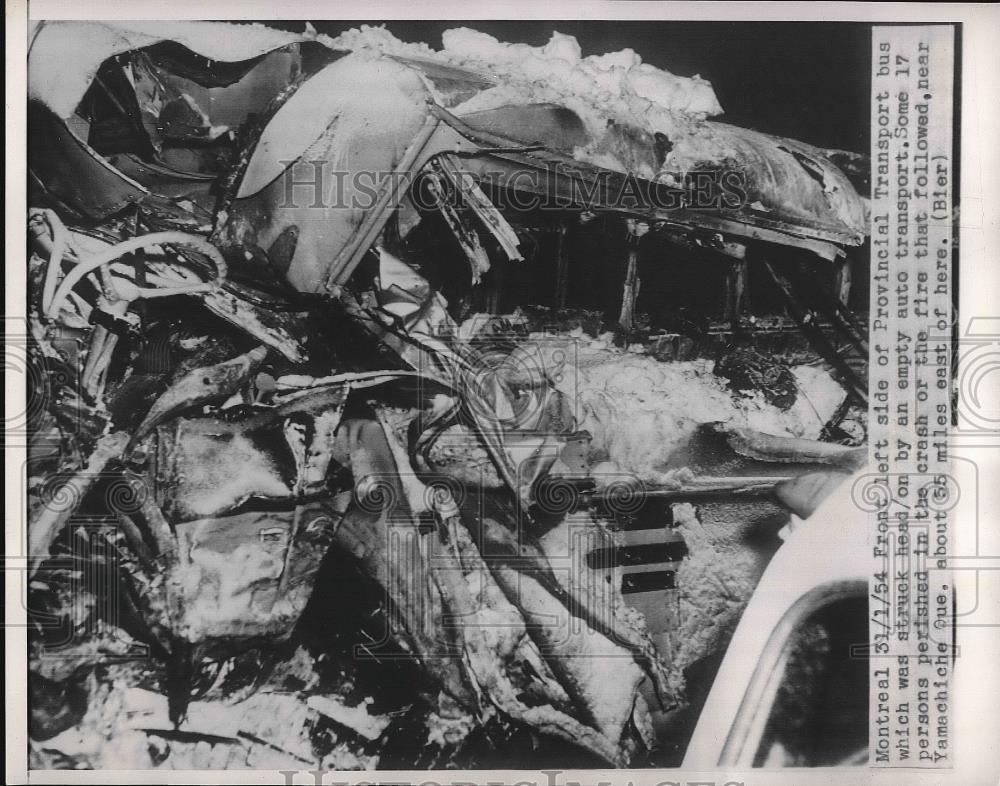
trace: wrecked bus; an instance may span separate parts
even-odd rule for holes
[[[543,762],[570,754],[613,766],[678,763],[728,641],[792,514],[804,518],[863,462],[866,338],[850,302],[850,258],[865,242],[867,218],[849,155],[713,121],[720,108],[707,81],[672,76],[625,52],[583,59],[574,40],[556,33],[546,48],[505,45],[469,30],[448,31],[441,53],[368,27],[337,37],[217,23],[43,22],[34,27],[29,55],[29,300],[34,393],[29,470],[29,548],[33,566],[32,733],[38,760],[100,766],[107,746],[66,742],[83,728],[102,740],[127,732],[154,762],[181,761],[188,734],[211,744],[223,766],[276,761],[347,767],[481,765],[490,750],[535,751]],[[144,720],[123,730],[102,715],[112,697]],[[684,289],[664,271],[664,259],[697,271]],[[804,361],[793,369],[768,357],[779,349]]]

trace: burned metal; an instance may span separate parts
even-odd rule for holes
[[[378,641],[360,623],[335,635],[365,634],[364,659],[415,662],[404,724],[366,710],[351,677],[322,674],[316,658],[292,683],[316,732],[311,750],[238,725],[212,745],[265,748],[296,763],[400,761],[475,761],[477,745],[503,746],[524,728],[618,767],[651,761],[691,701],[686,673],[722,645],[715,636],[695,650],[670,639],[677,617],[647,611],[663,593],[685,590],[675,577],[691,548],[673,517],[676,503],[730,501],[752,509],[756,530],[772,529],[775,512],[812,510],[819,490],[856,465],[851,448],[729,424],[685,432],[671,447],[678,459],[628,463],[613,433],[593,439],[564,380],[585,368],[532,345],[526,324],[531,305],[549,306],[562,319],[596,314],[590,343],[599,345],[592,367],[639,358],[612,345],[637,345],[649,375],[669,343],[735,368],[722,349],[796,339],[784,317],[751,314],[747,278],[766,271],[789,303],[798,302],[776,265],[831,265],[864,241],[864,201],[830,158],[808,145],[726,125],[674,107],[669,130],[617,110],[597,123],[581,101],[536,100],[517,81],[503,106],[485,99],[505,78],[430,54],[244,26],[215,49],[216,23],[130,24],[40,23],[31,48],[31,240],[29,268],[33,353],[40,367],[68,370],[47,380],[45,406],[34,412],[29,532],[37,596],[57,595],[86,519],[104,528],[85,537],[117,555],[129,613],[84,617],[155,656],[133,680],[165,697],[172,734],[198,734],[199,701],[248,701],[224,677],[264,651],[273,671],[283,646],[308,640],[305,622],[331,590],[330,565],[346,559],[363,578],[355,592],[385,626]],[[837,341],[866,346],[843,289],[790,313],[807,338],[794,352],[830,364],[844,389],[823,416],[788,366],[771,377],[731,373],[732,392],[711,375],[689,372],[720,406],[739,409],[741,397],[775,420],[802,404],[815,414],[814,433],[845,423],[847,395],[863,401],[864,388]],[[723,285],[704,287],[720,307],[650,311],[648,261],[658,254],[718,270]],[[104,668],[99,648],[70,644],[71,673],[54,673],[43,657],[51,639],[39,618],[33,664],[39,679],[61,685]],[[90,710],[48,718],[39,703],[38,746],[92,766],[102,755],[99,748],[69,753],[52,741]],[[49,60],[67,38],[86,34],[94,46],[65,82]],[[587,274],[578,249],[589,244],[609,255]],[[407,754],[397,750],[415,722],[424,734]],[[699,454],[698,439],[726,441],[725,462],[717,445]],[[275,686],[267,670],[246,684]],[[324,189],[334,173],[339,190],[332,201]],[[729,629],[740,599],[725,608]]]

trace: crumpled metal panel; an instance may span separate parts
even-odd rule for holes
[[[47,104],[59,117],[68,118],[73,114],[104,61],[113,56],[152,45],[162,41],[173,41],[211,60],[231,62],[246,61],[288,45],[310,40],[308,36],[281,31],[261,25],[179,20],[163,21],[114,21],[55,20],[41,22],[33,29],[28,54],[28,96]]]
[[[75,135],[68,125],[44,105],[36,101],[28,101],[28,119],[32,134],[29,144],[29,175],[34,186],[42,190],[46,196],[74,212],[89,219],[102,220],[130,205],[142,201],[148,192],[142,186],[112,166]]]
[[[544,163],[554,152],[584,164],[594,178],[604,164],[646,180],[670,181],[696,171],[736,172],[746,191],[741,208],[677,211],[677,222],[719,231],[727,226],[748,237],[762,236],[781,242],[784,235],[835,244],[860,245],[866,232],[864,203],[844,174],[818,148],[721,123],[703,122],[674,139],[615,121],[596,133],[571,109],[553,104],[514,105],[452,118],[441,107],[451,107],[496,83],[490,76],[447,65],[355,52],[333,63],[295,89],[271,119],[235,177],[218,216],[214,241],[241,252],[261,250],[276,264],[276,272],[301,292],[321,292],[344,281],[384,223],[384,214],[394,209],[404,188],[383,199],[387,178],[412,177],[433,153],[462,149],[466,153],[492,145],[468,136],[470,129],[506,146],[543,148],[524,153]],[[33,94],[59,115],[69,115],[103,60],[114,54],[168,39],[219,61],[245,60],[306,39],[259,26],[240,26],[241,35],[219,42],[214,23],[177,23],[159,30],[140,23],[47,23],[36,29],[30,52]],[[61,42],[81,65],[73,86],[47,81],[46,56]],[[404,171],[399,168],[433,114],[453,131]],[[139,195],[133,194],[81,212],[101,218]],[[74,40],[87,40],[91,50],[83,54],[67,44]],[[650,212],[650,218],[664,219],[661,210]]]
[[[475,72],[458,66],[397,55],[389,55],[393,60],[418,71],[433,85],[436,102],[446,108],[451,108],[458,105],[482,91],[497,86],[499,80],[492,75]]]
[[[192,642],[224,638],[289,634],[311,595],[316,572],[335,539],[338,521],[351,499],[350,488],[341,471],[348,454],[337,433],[347,394],[346,387],[314,392],[285,407],[228,420],[211,417],[178,419],[156,429],[155,465],[147,481],[155,489],[156,501],[170,521],[173,534],[167,577],[174,633]]]
[[[215,240],[224,246],[259,249],[268,255],[290,226],[300,233],[292,254],[282,248],[280,273],[299,291],[318,292],[344,282],[397,203],[401,192],[379,203],[382,187],[393,174],[410,179],[431,155],[444,151],[482,152],[466,160],[471,167],[506,149],[517,149],[521,158],[546,167],[553,154],[579,163],[585,177],[599,177],[601,155],[618,163],[622,170],[666,186],[667,175],[695,171],[734,172],[746,188],[742,206],[704,209],[680,209],[666,218],[719,231],[728,226],[738,234],[797,244],[795,238],[845,245],[860,245],[866,232],[863,202],[846,177],[816,147],[718,123],[701,123],[697,132],[676,140],[618,123],[610,123],[597,140],[578,115],[566,107],[550,104],[509,106],[456,118],[436,103],[437,90],[422,64],[367,54],[351,54],[333,63],[303,84],[274,115],[220,211]],[[411,152],[434,115],[446,134],[442,134],[419,156],[411,156],[409,170],[396,171]],[[663,220],[664,210],[648,211],[651,218]],[[461,83],[449,72],[450,83]]]
[[[595,137],[573,110],[554,104],[513,105],[461,115],[461,121],[472,128],[528,145],[538,144],[583,160],[606,156],[616,160],[624,170],[642,178],[680,176],[693,171],[738,172],[746,186],[746,207],[738,213],[750,224],[779,229],[783,223],[808,236],[855,245],[860,244],[868,230],[863,201],[848,178],[827,155],[825,151],[806,143],[714,121],[693,124],[690,132],[671,137],[619,122],[609,122],[600,137]],[[438,73],[431,65],[415,60],[404,60],[407,65],[421,71],[435,86]],[[465,86],[485,85],[483,75],[468,71]],[[447,85],[457,84],[461,69],[450,68]]]
[[[820,149],[805,143],[723,123],[705,122],[703,133],[672,140],[673,147],[664,164],[663,171],[680,173],[701,169],[718,171],[724,169],[741,173],[746,189],[747,205],[741,212],[748,222],[783,223],[820,238],[833,239],[840,235],[844,243],[859,245],[867,232],[864,203],[846,175]]]
[[[789,228],[802,235],[854,245],[861,244],[867,231],[864,204],[846,175],[819,148],[797,141],[768,135],[753,130],[710,121],[701,124],[696,132],[672,139],[618,123],[609,124],[600,139],[590,136],[578,116],[567,108],[549,104],[507,107],[462,116],[462,122],[475,129],[514,139],[526,145],[538,144],[579,158],[579,148],[587,147],[589,157],[599,162],[599,156],[608,156],[638,178],[681,181],[692,172],[735,173],[745,190],[745,204],[739,209],[725,211],[728,218],[780,230]]]
[[[569,153],[576,147],[586,145],[591,141],[583,122],[575,112],[562,106],[547,103],[504,107],[471,113],[462,116],[462,122],[475,130],[519,140],[527,144],[539,144],[551,149]]]
[[[388,59],[349,55],[325,67],[294,92],[272,117],[221,208],[213,240],[221,246],[240,250],[258,248],[268,254],[289,227],[298,227],[294,250],[284,252],[280,273],[300,292],[323,292],[331,262],[351,240],[429,117],[430,93],[418,73]]]

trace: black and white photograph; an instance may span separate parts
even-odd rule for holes
[[[762,772],[840,773],[845,783],[951,782],[961,767],[996,778],[997,743],[975,746],[991,767],[961,757],[960,714],[1000,705],[1000,680],[980,670],[981,697],[959,701],[961,664],[989,656],[995,630],[999,532],[990,517],[989,467],[997,430],[997,336],[1000,320],[960,301],[996,231],[997,205],[974,195],[967,220],[963,190],[1000,174],[965,167],[981,154],[962,129],[991,127],[964,102],[989,81],[964,79],[983,37],[957,16],[915,21],[880,5],[878,18],[708,18],[700,13],[597,14],[509,18],[405,18],[331,4],[309,19],[291,7],[229,20],[209,3],[191,19],[153,18],[140,3],[34,19],[28,6],[23,93],[25,142],[18,202],[8,202],[8,291],[5,322],[8,632],[22,641],[15,677],[27,781],[129,771],[148,782],[237,771],[275,783],[317,783],[405,770],[436,783],[487,781],[492,771],[535,771],[515,780],[556,786],[565,771],[629,770],[652,783],[763,784]],[[11,408],[12,379],[24,397]]]

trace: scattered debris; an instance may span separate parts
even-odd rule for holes
[[[307,700],[307,706],[340,724],[350,729],[368,740],[375,740],[379,738],[391,721],[388,717],[369,714],[368,706],[372,703],[369,699],[354,707],[347,706],[337,697],[314,695]]]
[[[337,37],[213,23],[42,22],[30,49],[30,354],[38,375],[28,480],[32,618],[32,763],[52,768],[395,768],[471,763],[504,745],[624,767],[650,760],[665,728],[692,704],[692,667],[719,654],[771,553],[746,536],[788,509],[808,510],[827,483],[790,483],[816,465],[854,467],[859,452],[816,438],[864,429],[845,401],[859,396],[857,375],[827,332],[861,348],[865,339],[844,303],[792,314],[813,343],[778,357],[761,346],[793,333],[776,315],[773,328],[746,311],[745,278],[761,247],[831,261],[864,241],[863,201],[832,162],[811,146],[709,121],[722,111],[709,82],[653,68],[631,50],[584,58],[575,39],[556,33],[545,47],[507,44],[465,28],[445,32],[442,51],[400,42],[383,29],[363,27]],[[725,260],[725,314],[706,308],[688,333],[654,335],[640,298],[643,271],[658,242],[703,264]],[[688,194],[687,176],[709,163],[753,174],[747,205],[692,211],[580,196],[606,175],[638,177],[652,188]],[[303,171],[319,162],[347,175],[382,172],[387,182],[367,185],[348,177],[343,204],[293,199]],[[511,209],[522,172],[545,173],[556,209]],[[565,309],[580,247],[597,273],[575,314]],[[737,351],[696,354],[698,341],[721,330]],[[699,439],[723,442],[704,455]],[[785,298],[795,283],[777,277]]]

